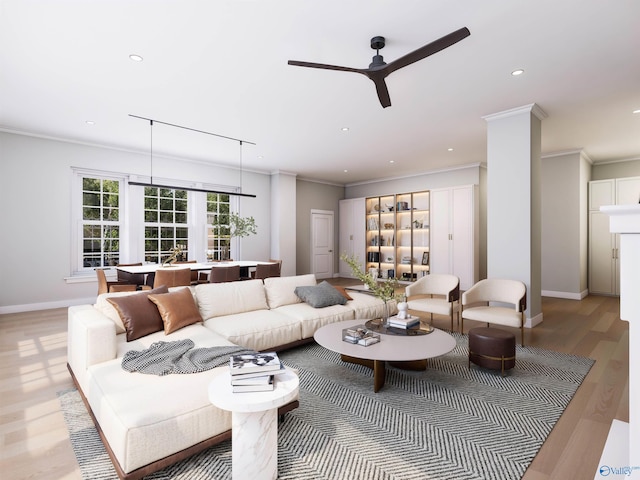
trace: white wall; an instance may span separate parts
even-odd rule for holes
[[[588,227],[588,212],[587,197],[591,168],[589,161],[580,151],[543,157],[541,178],[542,192],[542,287],[543,295],[564,298],[580,299],[587,295]]]
[[[93,279],[89,282],[68,280],[71,270],[70,240],[72,231],[70,223],[72,167],[76,167],[144,176],[149,174],[149,153],[137,153],[15,134],[0,132],[0,236],[0,250],[3,254],[0,281],[0,313],[4,312],[63,306],[95,300],[97,285]],[[245,171],[242,176],[244,193],[254,193],[258,197],[241,199],[241,215],[253,215],[258,226],[258,234],[242,239],[242,254],[244,258],[268,259],[270,252],[270,175]],[[154,158],[154,175],[184,180],[238,186],[239,170],[186,161]]]
[[[296,196],[297,208],[297,224],[298,228],[297,259],[298,274],[312,273],[311,260],[311,210],[334,211],[334,272],[339,272],[339,201],[344,198],[344,187],[299,179],[297,183],[297,192]]]
[[[423,174],[406,177],[377,181],[365,182],[347,185],[345,189],[345,198],[354,198],[375,196],[418,191],[462,185],[480,185],[480,165],[476,164],[458,168],[434,172],[427,172]]]

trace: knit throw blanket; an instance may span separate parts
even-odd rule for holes
[[[163,376],[170,374],[187,374],[203,372],[228,363],[230,355],[252,353],[256,351],[236,346],[229,346],[202,348],[194,349],[194,342],[189,339],[169,342],[155,342],[148,349],[137,351],[133,350],[126,352],[122,360],[122,368],[127,371]]]

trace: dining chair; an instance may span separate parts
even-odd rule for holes
[[[276,263],[277,265],[277,274],[274,274],[276,271],[275,267],[270,267],[270,272],[271,274],[267,276],[281,276],[281,270],[282,260],[274,259],[269,259],[270,264],[271,263]],[[260,277],[256,277],[256,270],[254,269],[251,273],[251,278],[260,278]],[[260,270],[264,271],[264,268]]]
[[[255,272],[255,279],[263,279],[271,277],[280,277],[280,263],[270,263],[268,264],[257,264]]]
[[[108,281],[106,277],[105,271],[102,269],[96,269],[96,271],[98,282],[98,295],[106,293],[129,291],[136,291],[137,285],[124,282],[116,281]]]
[[[186,268],[168,267],[166,268],[160,268],[156,269],[153,287],[156,288],[163,285],[169,288],[179,286],[191,286],[191,268]]]
[[[191,273],[191,285],[195,285],[199,283],[199,279],[198,272],[197,270],[192,270]],[[197,261],[195,260],[189,260],[185,261],[176,261],[175,263],[176,265],[181,264],[197,263]]]
[[[209,276],[209,283],[219,283],[235,281],[240,281],[240,265],[234,265],[232,266],[222,266],[212,267]]]

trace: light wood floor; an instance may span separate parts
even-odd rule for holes
[[[561,479],[593,479],[612,419],[628,420],[628,324],[619,319],[619,302],[617,298],[591,296],[581,301],[543,298],[544,323],[526,332],[525,343],[548,349],[590,357],[598,360],[524,476],[524,480]],[[66,368],[66,308],[46,311],[0,315],[0,464],[0,479],[79,479],[80,475],[55,393],[73,386]],[[443,317],[433,320],[437,327],[448,329],[449,320]],[[474,326],[470,321],[465,330]]]

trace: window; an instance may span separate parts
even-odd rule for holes
[[[188,206],[188,191],[151,187],[144,187],[144,257],[146,262],[160,263],[170,256],[174,247],[181,245],[183,249],[183,260],[188,259]]]
[[[227,259],[229,255],[230,243],[228,217],[230,210],[230,196],[227,194],[207,193],[207,260],[220,260]]]
[[[120,234],[122,225],[121,218],[121,180],[86,176],[81,176],[82,192],[81,236],[82,250],[81,264],[83,269],[117,265],[120,257]]]

